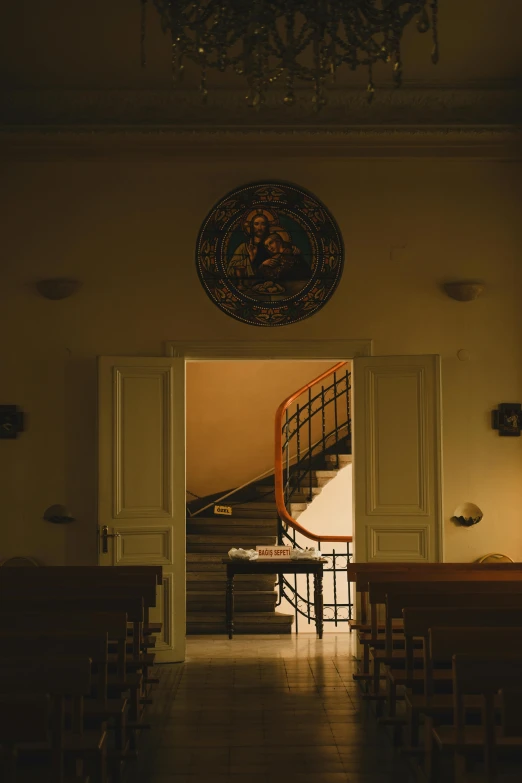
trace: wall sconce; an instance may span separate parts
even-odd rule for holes
[[[453,516],[451,518],[455,523],[469,527],[476,524],[481,521],[483,517],[483,513],[479,507],[472,503],[463,503],[455,511]]]
[[[55,278],[38,281],[35,285],[38,291],[44,298],[52,300],[58,300],[66,298],[75,293],[81,287],[81,282],[77,280],[62,278]]]
[[[442,284],[447,295],[451,298],[458,301],[471,301],[476,299],[481,295],[485,288],[485,284],[471,281],[462,281],[458,282],[450,282]]]
[[[57,504],[47,507],[42,518],[50,522],[60,524],[66,524],[75,521],[75,518],[71,516],[65,506]]]
[[[498,410],[492,411],[492,428],[498,430],[500,436],[520,436],[521,432],[522,418],[522,407],[520,403],[502,403],[498,405]]]
[[[24,431],[24,414],[20,411],[16,405],[0,405],[0,439],[16,439],[19,433]]]

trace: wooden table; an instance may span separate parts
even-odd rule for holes
[[[234,630],[234,575],[239,574],[314,574],[314,603],[316,631],[321,640],[323,633],[323,564],[327,563],[327,559],[313,560],[303,560],[299,561],[293,560],[280,561],[268,560],[233,560],[227,557],[221,561],[227,566],[226,595],[226,622],[229,639],[232,639]]]

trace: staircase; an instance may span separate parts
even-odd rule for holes
[[[222,634],[226,633],[225,608],[226,567],[221,561],[232,547],[253,548],[259,545],[286,543],[299,547],[295,532],[300,530],[309,545],[321,538],[298,524],[297,518],[320,493],[322,489],[351,458],[350,374],[345,362],[340,362],[284,400],[276,412],[275,449],[275,473],[257,485],[252,483],[224,497],[224,493],[207,499],[232,506],[232,515],[213,515],[213,505],[193,506],[187,520],[187,634]],[[311,600],[285,582],[279,588],[294,610],[294,616],[275,611],[280,596],[276,590],[276,575],[237,575],[234,581],[235,632],[255,634],[290,634],[295,619],[301,613],[310,618]],[[334,592],[334,622],[338,623],[338,606],[344,609],[348,622],[350,602],[342,604],[336,598],[336,580],[347,568],[350,536],[325,536],[328,542],[343,542],[345,554],[332,552],[329,560]],[[276,485],[278,494],[279,518],[276,503]],[[337,558],[345,559],[344,568]]]
[[[207,516],[199,515],[187,518],[187,634],[225,634],[225,590],[226,568],[221,561],[232,547],[254,548],[258,545],[273,545],[277,543],[278,520],[275,501],[273,476],[243,492],[245,499],[240,499],[241,505],[234,505],[232,516],[211,515],[212,507],[205,512]],[[290,634],[295,616],[276,611],[277,593],[275,589],[276,575],[263,575],[254,578],[250,575],[239,575],[234,578],[235,612],[235,632],[246,634]],[[298,516],[321,491],[322,487],[351,459],[351,455],[340,455],[337,468],[337,455],[322,455],[321,468],[312,470],[312,481],[308,475],[301,483],[307,489],[294,492],[291,506],[293,517]],[[312,499],[308,494],[312,483]],[[239,496],[234,496],[235,503]]]
[[[233,546],[248,549],[264,544],[271,545],[277,544],[277,514],[274,498],[270,501],[254,501],[240,508],[233,506],[233,516],[196,516],[187,518],[187,634],[225,634],[225,591],[226,569],[221,560]],[[291,632],[293,616],[275,612],[277,596],[275,589],[275,575],[262,575],[254,578],[250,575],[237,575],[235,579],[235,633],[286,634]]]

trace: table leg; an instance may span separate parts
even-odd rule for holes
[[[314,573],[314,598],[315,618],[316,628],[319,639],[322,639],[323,633],[323,577],[322,572]]]
[[[226,622],[229,639],[233,639],[234,625],[234,575],[227,572],[226,591]]]

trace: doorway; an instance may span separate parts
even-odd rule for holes
[[[352,532],[351,391],[349,363],[327,361],[238,359],[232,360],[186,360],[187,584],[187,633],[192,634],[222,633],[225,583],[222,559],[233,548],[251,549],[276,544],[302,549],[314,547],[329,561],[324,568],[324,604],[326,621],[347,632],[351,606],[347,574]],[[235,590],[238,631],[262,634],[314,630],[314,606],[310,576],[303,574],[291,578],[270,576],[238,578]],[[274,437],[274,426],[281,434],[280,443]]]

